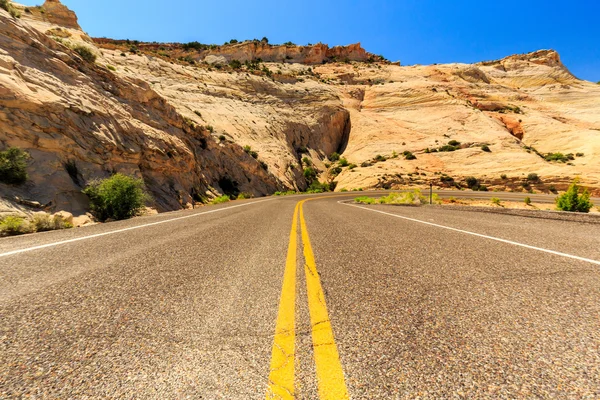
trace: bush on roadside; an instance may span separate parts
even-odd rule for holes
[[[530,197],[525,197],[524,202],[525,204],[529,206],[529,204],[530,206],[532,202]]]
[[[370,197],[364,196],[359,197],[355,198],[355,202],[357,203],[366,204],[374,204],[377,202],[376,199]]]
[[[19,148],[12,147],[0,152],[0,182],[16,185],[24,183],[28,179],[27,168],[27,159],[30,157],[28,153]]]
[[[119,220],[126,219],[135,216],[144,208],[145,204],[149,197],[144,190],[144,184],[142,179],[138,179],[118,173],[109,178],[93,181],[82,191],[89,197],[91,210],[94,215],[102,222],[108,219]]]
[[[231,200],[230,196],[226,195],[222,195],[222,196],[217,197],[211,201],[211,204],[220,204],[228,202]]]
[[[590,194],[588,190],[584,188],[583,193],[579,194],[580,188],[577,181],[574,181],[570,186],[568,190],[563,194],[556,198],[557,209],[563,211],[588,213],[590,209],[594,206],[590,199]]]
[[[31,233],[34,231],[31,225],[23,217],[13,216],[8,216],[0,220],[0,235],[4,236],[21,235],[19,234]]]

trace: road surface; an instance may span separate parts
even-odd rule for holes
[[[0,398],[238,399],[293,398],[299,399],[510,398],[600,398],[600,225],[428,207],[360,206],[345,202],[357,193],[322,196],[293,196],[242,201],[71,230],[0,239]]]

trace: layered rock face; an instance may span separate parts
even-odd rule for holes
[[[105,177],[116,171],[144,178],[159,210],[178,209],[222,193],[265,195],[277,190],[306,189],[302,159],[308,157],[320,173],[321,180],[338,181],[338,189],[396,188],[433,182],[443,186],[442,173],[457,181],[473,175],[492,187],[522,190],[521,184],[528,173],[536,172],[544,183],[535,190],[547,190],[550,183],[560,190],[578,175],[584,185],[596,190],[600,187],[600,86],[574,78],[562,64],[556,51],[541,51],[473,65],[459,64],[402,67],[377,60],[358,45],[330,48],[326,46],[273,46],[252,42],[185,52],[181,45],[135,44],[109,40],[90,41],[58,1],[46,1],[45,13],[63,17],[42,18],[33,11],[16,20],[0,9],[0,150],[13,145],[24,149],[31,154],[28,183],[19,187],[0,184],[0,194],[6,199],[22,198],[48,205],[52,211],[63,209],[82,214],[88,207],[81,190],[91,179]],[[263,60],[261,65],[234,67],[205,64],[208,57],[242,61]],[[326,159],[332,152],[339,152],[357,167],[336,172]],[[545,161],[540,155],[553,152],[579,154],[567,164]],[[86,62],[71,48],[84,44],[98,56],[95,63]],[[453,152],[433,152],[453,140],[460,143]],[[417,159],[405,159],[404,152],[411,152]]]

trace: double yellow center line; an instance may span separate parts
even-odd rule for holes
[[[304,217],[303,204],[311,199],[298,202],[294,211],[283,283],[272,353],[267,400],[280,399],[295,399],[295,315],[296,293],[297,233],[299,217],[305,264],[304,268],[306,280],[308,303],[312,329],[313,348],[317,375],[319,396],[321,400],[343,400],[349,398],[344,376],[328,313],[324,294],[317,269],[314,255]]]

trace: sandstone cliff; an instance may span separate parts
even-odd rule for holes
[[[82,212],[88,207],[80,190],[88,180],[117,171],[143,177],[160,210],[177,209],[220,193],[248,192],[258,196],[281,190],[306,188],[301,159],[308,156],[320,172],[322,180],[337,180],[339,189],[395,188],[430,182],[449,187],[448,175],[456,182],[473,175],[486,184],[503,189],[549,191],[552,185],[561,190],[576,176],[596,191],[600,186],[600,86],[577,79],[565,68],[556,52],[548,50],[473,65],[457,64],[400,67],[369,54],[358,45],[331,48],[322,44],[311,46],[274,46],[254,41],[204,48],[187,48],[174,44],[150,44],[102,39],[93,41],[78,28],[77,21],[58,1],[47,1],[43,7],[51,12],[29,11],[18,21],[0,9],[0,148],[18,146],[31,153],[30,181],[21,188],[0,184],[0,194],[10,200],[16,196],[48,204],[50,208]],[[338,151],[357,167],[335,170],[325,157]],[[98,56],[95,63],[86,62],[71,48],[84,44]],[[542,155],[557,152],[576,155],[567,163],[547,162]],[[543,178],[531,187],[522,184],[531,171]],[[461,143],[451,152],[436,152],[451,140]],[[402,153],[411,152],[417,159],[408,159]]]

